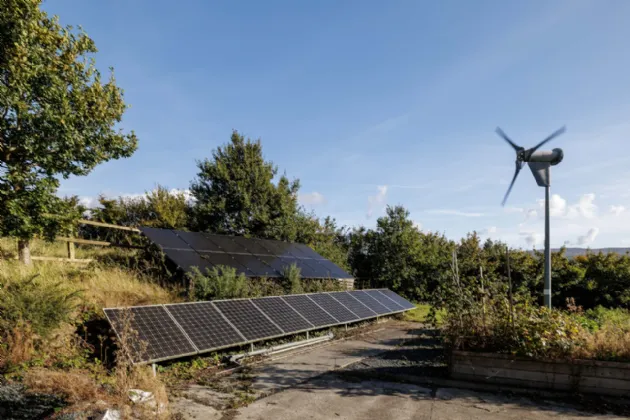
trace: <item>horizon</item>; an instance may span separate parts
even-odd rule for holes
[[[333,216],[340,225],[373,227],[387,205],[403,205],[423,230],[443,233],[455,241],[472,231],[518,248],[541,247],[544,234],[542,201],[544,193],[524,167],[504,209],[499,205],[513,174],[514,151],[493,132],[498,125],[519,145],[529,148],[564,124],[568,131],[547,146],[564,148],[565,161],[551,169],[551,246],[605,248],[630,246],[630,157],[618,156],[630,131],[627,119],[630,52],[623,43],[630,33],[625,21],[630,4],[571,0],[520,4],[485,1],[473,4],[450,2],[438,4],[401,1],[391,3],[322,1],[315,4],[279,2],[210,5],[197,0],[178,6],[163,1],[97,4],[68,0],[43,3],[47,13],[59,15],[62,25],[81,25],[97,45],[96,64],[104,72],[111,65],[131,107],[121,125],[138,133],[139,149],[133,157],[100,165],[88,176],[61,181],[60,195],[77,195],[88,201],[102,193],[108,196],[135,196],[160,185],[184,191],[196,174],[195,160],[210,157],[212,150],[228,141],[233,128],[249,138],[261,139],[266,159],[273,161],[282,173],[301,180],[300,203],[320,217]]]

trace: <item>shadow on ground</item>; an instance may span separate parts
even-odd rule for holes
[[[268,371],[264,382],[273,383],[278,391],[291,386],[308,393],[314,393],[322,390],[333,391],[338,395],[346,398],[389,395],[420,400],[435,399],[469,405],[490,412],[498,412],[507,407],[520,407],[564,414],[570,413],[581,416],[590,417],[611,413],[619,415],[630,415],[630,407],[624,402],[591,396],[554,394],[532,391],[525,394],[505,392],[480,392],[464,389],[466,384],[453,385],[448,379],[448,369],[441,344],[435,331],[427,328],[410,329],[405,339],[378,342],[398,346],[398,348],[366,358],[358,362],[314,378],[312,376],[312,370],[296,368],[303,364],[293,364],[291,370],[276,365],[272,371]],[[347,356],[362,356],[363,349],[345,351]]]

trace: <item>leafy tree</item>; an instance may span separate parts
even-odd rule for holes
[[[224,234],[231,234],[289,240],[295,239],[297,232],[296,222],[300,215],[297,197],[299,186],[299,180],[290,181],[283,174],[274,185],[273,181],[278,171],[273,163],[264,159],[260,140],[252,141],[233,131],[230,142],[212,152],[212,158],[198,162],[199,173],[191,185],[191,191],[196,200],[194,211],[194,225],[196,229]]]
[[[168,188],[159,185],[153,191],[146,193],[146,199],[148,207],[151,213],[150,218],[144,220],[144,224],[155,227],[173,229],[183,229],[187,227],[189,215],[189,206],[183,192],[175,191],[169,191]]]
[[[66,178],[72,175],[87,175],[98,163],[129,156],[136,150],[137,140],[133,132],[126,134],[116,128],[126,108],[121,89],[116,85],[113,75],[104,83],[91,55],[97,51],[94,43],[85,32],[61,27],[56,17],[50,17],[40,9],[41,0],[3,0],[0,6],[0,208],[4,209],[0,221],[0,234],[18,237],[20,258],[25,263],[30,263],[29,241],[37,234],[52,239],[66,221],[60,216],[67,212],[69,204],[55,196],[60,177]]]

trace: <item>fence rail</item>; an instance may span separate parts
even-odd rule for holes
[[[140,246],[123,244],[106,241],[90,240],[81,238],[67,237],[56,237],[55,240],[65,242],[67,243],[67,257],[57,257],[35,256],[31,256],[31,259],[35,261],[45,261],[68,262],[80,264],[86,264],[95,261],[92,259],[80,259],[75,257],[75,244],[79,244],[109,247],[113,247],[133,249],[143,249],[144,247]],[[79,219],[78,224],[90,225],[100,227],[122,230],[136,233],[140,233],[139,229],[133,227],[123,226],[107,223],[94,221],[83,219]]]

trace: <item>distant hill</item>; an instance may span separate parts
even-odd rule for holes
[[[574,257],[580,255],[585,255],[589,253],[597,254],[601,252],[605,254],[612,253],[616,253],[620,255],[625,255],[626,253],[630,253],[630,248],[598,248],[594,249],[586,248],[566,248],[565,256],[570,257]],[[552,252],[556,252],[559,251],[559,248],[552,248]],[[541,247],[540,251],[544,250]]]

